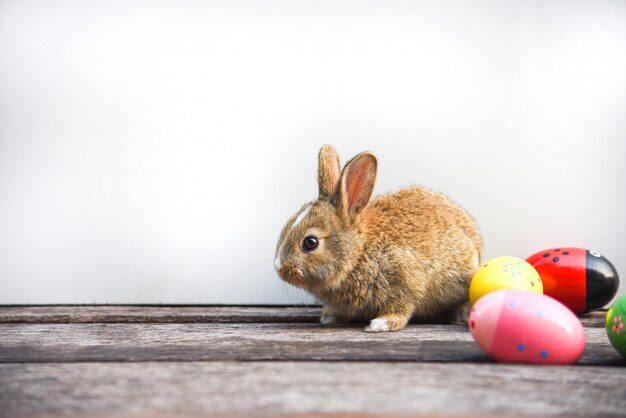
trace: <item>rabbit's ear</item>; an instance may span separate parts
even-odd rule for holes
[[[319,195],[319,199],[324,199],[329,198],[335,194],[340,176],[340,163],[338,154],[332,146],[328,145],[324,145],[320,150],[319,155],[318,175]]]
[[[349,216],[358,215],[362,209],[366,207],[370,200],[375,185],[377,170],[377,160],[374,154],[369,152],[365,152],[358,155],[348,162],[344,168],[341,176],[337,202],[343,213]]]

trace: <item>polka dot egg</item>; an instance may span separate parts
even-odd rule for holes
[[[540,364],[574,364],[582,355],[585,347],[585,333],[581,323],[571,310],[551,297],[527,291],[513,290],[500,290],[489,293],[482,298],[473,306],[469,316],[471,334],[479,347],[493,359],[498,362]]]
[[[608,311],[606,317],[606,328],[607,334],[611,343],[622,356],[626,357],[626,295],[618,299],[611,307]]]
[[[509,256],[501,256],[490,260],[476,271],[470,284],[469,291],[469,296],[470,302],[473,306],[480,298],[488,293],[496,290],[509,289],[526,290],[538,293],[543,293],[543,287],[541,279],[536,270],[527,262],[520,258]]]

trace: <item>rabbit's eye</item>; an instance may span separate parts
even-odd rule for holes
[[[319,245],[319,241],[317,237],[312,235],[305,237],[302,244],[303,248],[303,250],[307,252],[315,250],[318,246]]]

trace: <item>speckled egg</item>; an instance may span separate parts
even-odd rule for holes
[[[544,293],[558,300],[577,313],[585,313],[605,306],[615,295],[619,286],[619,278],[616,270],[609,260],[604,257],[598,252],[581,248],[563,247],[539,251],[526,259],[537,271],[543,280]]]
[[[626,357],[626,295],[618,299],[607,312],[605,325],[608,336],[611,343],[622,356]]]
[[[583,353],[586,339],[582,324],[572,311],[553,298],[533,292],[516,290],[500,290],[489,293],[479,300],[472,308],[469,316],[471,334],[479,347],[493,359],[498,362],[540,364],[567,364],[576,363]]]
[[[469,298],[472,305],[483,296],[495,290],[509,289],[526,290],[538,293],[543,293],[543,288],[540,276],[534,268],[528,263],[522,259],[511,256],[502,256],[491,259],[477,270],[471,281],[469,289]]]

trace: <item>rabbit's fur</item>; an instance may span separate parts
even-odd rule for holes
[[[319,199],[306,204],[285,224],[277,244],[275,267],[283,281],[307,290],[324,303],[322,323],[356,319],[372,319],[365,331],[400,331],[412,316],[430,320],[454,319],[467,304],[469,283],[480,262],[482,243],[474,220],[463,210],[441,194],[419,187],[412,187],[377,197],[370,202],[376,177],[377,159],[372,153],[364,152],[349,161],[341,172],[337,152],[328,144],[320,150],[318,175]],[[304,239],[309,245],[317,243],[316,249],[305,248]]]

